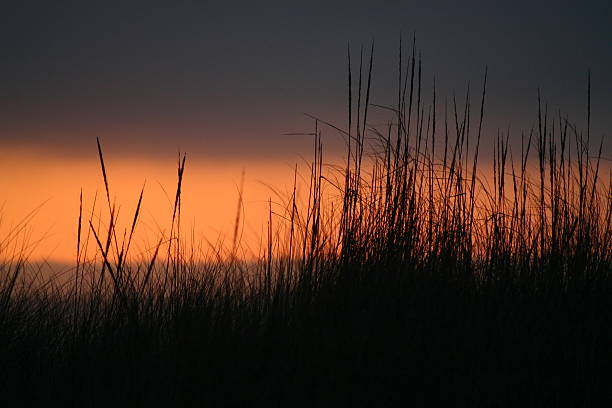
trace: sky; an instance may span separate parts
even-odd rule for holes
[[[264,201],[261,181],[281,184],[291,180],[291,168],[310,154],[312,139],[287,133],[312,132],[313,122],[304,112],[345,127],[347,118],[347,46],[356,65],[361,44],[368,48],[374,40],[373,103],[385,105],[395,104],[399,38],[407,54],[414,35],[423,63],[423,84],[429,94],[435,76],[438,101],[465,94],[468,82],[475,96],[480,92],[484,69],[488,67],[487,101],[485,111],[485,147],[499,129],[511,129],[511,140],[518,141],[522,130],[534,125],[537,115],[537,91],[539,87],[551,113],[559,111],[583,128],[586,122],[587,72],[591,71],[592,136],[604,140],[604,154],[610,156],[612,120],[612,3],[608,1],[505,1],[380,1],[320,2],[96,1],[22,1],[4,5],[0,18],[0,45],[3,55],[0,71],[0,183],[5,224],[10,223],[45,201],[40,222],[56,239],[44,249],[69,247],[67,220],[72,220],[81,187],[90,198],[100,186],[95,138],[100,137],[108,158],[117,168],[113,181],[118,190],[134,186],[122,179],[146,180],[152,190],[172,187],[177,152],[187,152],[192,179],[201,183],[216,174],[216,187],[201,195],[204,184],[193,183],[205,212],[217,211],[203,205],[216,197],[235,197],[243,168],[247,175],[246,191],[252,188],[251,203]],[[342,150],[342,140],[331,130],[322,139],[330,156]],[[215,222],[233,218],[234,203]],[[56,252],[66,258],[69,249]]]

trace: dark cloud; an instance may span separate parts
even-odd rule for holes
[[[393,104],[395,93],[398,37],[403,32],[405,45],[414,31],[423,57],[427,90],[435,73],[440,95],[464,94],[467,81],[477,92],[485,65],[489,66],[488,126],[517,129],[531,124],[535,117],[536,91],[539,86],[553,109],[560,109],[582,123],[586,106],[586,72],[592,70],[594,132],[608,134],[612,121],[608,112],[612,104],[612,59],[609,24],[612,19],[612,8],[607,1],[583,3],[577,2],[416,2],[398,1],[378,2],[223,2],[40,2],[4,5],[0,37],[4,55],[0,79],[0,144],[34,145],[44,149],[67,149],[76,154],[91,150],[93,137],[101,134],[127,154],[148,154],[185,147],[218,155],[274,155],[308,146],[306,141],[288,138],[282,133],[309,130],[310,122],[301,115],[304,111],[342,122],[346,101],[346,44],[351,41],[354,57],[360,44],[376,40],[374,98],[377,103]]]

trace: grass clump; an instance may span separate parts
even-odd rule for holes
[[[508,134],[496,134],[491,176],[483,171],[481,145],[485,109],[486,71],[474,121],[469,91],[462,104],[454,98],[441,115],[437,110],[435,84],[428,106],[422,84],[421,62],[413,52],[404,66],[400,56],[397,104],[392,107],[370,103],[373,66],[373,46],[368,63],[358,66],[356,90],[352,85],[354,73],[349,54],[348,126],[344,129],[332,127],[346,138],[347,154],[343,168],[324,170],[321,121],[315,118],[314,147],[307,204],[301,205],[294,190],[273,219],[272,202],[265,246],[257,263],[236,258],[236,238],[229,256],[217,255],[202,260],[180,238],[180,205],[185,156],[179,158],[172,227],[146,259],[135,260],[128,255],[142,202],[142,192],[128,233],[118,233],[116,206],[111,202],[102,149],[98,146],[108,209],[107,227],[79,215],[76,269],[69,279],[36,284],[22,272],[25,260],[0,264],[0,319],[1,399],[60,405],[203,406],[380,406],[396,404],[474,406],[593,406],[610,399],[612,318],[612,184],[601,163],[602,151],[592,154],[589,127],[582,133],[562,115],[552,117],[538,99],[538,125],[522,136],[520,155],[513,152]],[[386,109],[392,117],[385,129],[368,126],[369,110]],[[342,192],[339,197],[327,199],[326,187]],[[98,251],[95,259],[84,256],[91,245]]]

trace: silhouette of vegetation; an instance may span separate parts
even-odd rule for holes
[[[348,127],[331,126],[345,137],[347,149],[344,168],[325,171],[321,138],[325,122],[316,118],[308,202],[300,206],[295,187],[280,211],[270,205],[266,244],[257,263],[237,257],[237,224],[229,257],[221,251],[204,261],[180,239],[181,187],[186,158],[179,156],[172,226],[145,259],[129,257],[143,199],[142,191],[129,229],[123,232],[117,227],[118,211],[111,197],[102,148],[97,144],[105,188],[107,223],[79,212],[76,267],[70,278],[41,283],[23,272],[27,259],[17,256],[0,264],[0,399],[37,405],[80,406],[382,406],[399,404],[469,406],[588,406],[611,400],[612,340],[612,173],[605,175],[601,149],[591,152],[590,101],[586,131],[579,131],[565,116],[550,114],[538,98],[537,125],[523,136],[519,154],[510,146],[508,134],[496,134],[491,177],[483,179],[481,140],[492,137],[483,132],[487,75],[485,71],[474,120],[470,92],[459,103],[454,96],[442,114],[437,109],[435,83],[426,105],[420,61],[413,46],[406,63],[400,47],[397,104],[391,108],[370,103],[374,46],[365,57],[362,49],[357,70],[348,55]],[[394,117],[385,128],[373,128],[367,121],[372,109],[386,109]],[[326,199],[325,188],[338,189],[340,198]],[[84,255],[94,246],[96,257]]]

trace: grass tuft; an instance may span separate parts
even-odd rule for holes
[[[129,252],[143,203],[144,185],[128,233],[118,231],[119,208],[112,202],[101,143],[96,140],[108,207],[108,225],[93,217],[84,220],[81,192],[74,274],[64,286],[59,279],[41,283],[31,274],[25,274],[27,246],[20,254],[15,231],[0,240],[0,400],[39,405],[106,406],[113,404],[136,406],[331,406],[380,406],[396,404],[474,406],[590,406],[612,401],[609,389],[612,362],[612,172],[606,177],[601,144],[593,157],[590,144],[590,73],[587,92],[587,131],[580,131],[563,115],[552,116],[538,94],[537,127],[522,135],[520,151],[510,144],[510,132],[499,131],[494,137],[483,131],[488,69],[484,69],[477,127],[471,125],[471,96],[469,88],[462,103],[454,95],[440,120],[434,81],[429,105],[422,86],[422,63],[414,42],[406,62],[400,40],[397,106],[372,104],[374,46],[370,47],[368,64],[362,46],[356,74],[348,47],[348,121],[346,130],[315,117],[307,204],[299,204],[297,166],[292,193],[280,207],[269,200],[269,216],[262,255],[255,263],[238,258],[242,200],[238,205],[231,250],[221,247],[204,259],[182,241],[180,228],[182,184],[187,156],[178,155],[176,192],[169,235],[161,234],[148,257],[136,259]],[[346,137],[346,162],[340,166],[324,166],[322,126]],[[372,127],[368,122],[369,109],[382,109],[391,115],[387,127]],[[481,139],[493,140],[492,170],[483,169]],[[87,257],[90,234],[95,242],[96,255]]]

